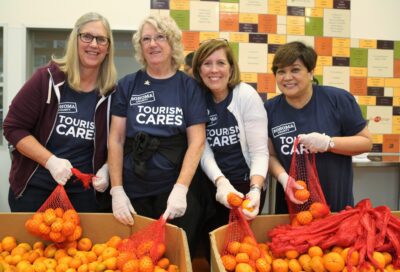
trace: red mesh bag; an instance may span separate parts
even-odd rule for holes
[[[306,224],[312,214],[311,220],[324,217],[329,213],[329,208],[327,205],[326,200],[319,181],[316,165],[315,154],[313,153],[308,153],[298,154],[299,137],[296,137],[293,148],[294,151],[292,157],[289,176],[296,180],[296,182],[302,181],[305,182],[305,186],[304,190],[297,190],[295,193],[296,198],[306,202],[302,204],[295,204],[286,197],[290,218],[292,223],[298,213],[307,211],[307,213],[300,214],[305,217],[301,224]],[[300,182],[300,184],[304,187]]]
[[[76,178],[75,182],[76,181],[81,181],[85,189],[88,189],[90,186],[91,181],[92,183],[92,178],[96,176],[93,174],[82,173],[81,171],[75,168],[71,168],[71,171]]]
[[[45,240],[51,241],[55,243],[72,242],[78,240],[82,234],[82,229],[80,225],[80,219],[68,197],[67,193],[62,185],[58,185],[47,199],[33,216],[25,222],[25,228],[32,234],[40,237]]]
[[[133,259],[139,260],[140,262],[145,264],[150,260],[152,264],[148,263],[147,266],[155,265],[160,258],[164,255],[166,251],[165,238],[165,230],[166,220],[162,216],[157,220],[150,224],[145,227],[134,233],[128,238],[123,240],[118,249],[122,258],[127,257],[126,260]],[[126,262],[119,262],[121,267],[118,267],[121,271],[123,266]]]
[[[230,216],[229,221],[224,239],[224,245],[220,253],[221,259],[224,266],[227,271],[235,271],[237,263],[242,262],[246,263],[255,270],[256,263],[260,261],[263,262],[266,252],[266,248],[262,249],[259,243],[258,244],[252,231],[240,208],[233,208],[230,212]]]

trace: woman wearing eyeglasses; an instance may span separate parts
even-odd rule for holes
[[[4,122],[4,134],[12,150],[12,164],[9,179],[10,183],[9,204],[12,212],[32,212],[38,210],[58,184],[63,185],[75,209],[80,212],[99,212],[102,206],[97,202],[95,190],[103,193],[109,185],[106,160],[110,94],[114,90],[116,81],[116,71],[113,58],[114,46],[111,30],[107,19],[96,13],[86,13],[77,20],[68,39],[65,55],[61,58],[52,57],[52,61],[47,65],[38,69],[24,85],[13,100]],[[84,173],[93,173],[97,176],[91,180],[93,188],[85,190],[80,182],[75,182],[71,170],[72,166]]]
[[[204,147],[205,137],[205,123],[207,119],[205,103],[201,90],[196,81],[178,69],[183,62],[184,57],[181,41],[181,32],[172,17],[160,17],[151,15],[144,19],[133,37],[133,42],[136,52],[135,58],[144,66],[141,70],[126,76],[119,81],[117,90],[113,98],[111,127],[109,143],[109,159],[113,213],[118,220],[125,224],[134,224],[133,213],[157,219],[162,215],[170,220],[169,222],[183,228],[186,232],[190,247],[195,236],[194,228],[200,220],[198,212],[201,207],[191,185],[192,180],[196,170]]]
[[[241,82],[239,68],[232,51],[227,41],[222,38],[204,41],[196,51],[193,61],[193,76],[199,81],[206,91],[206,101],[209,120],[206,126],[206,134],[207,140],[205,150],[201,159],[201,167],[210,180],[215,185],[216,207],[217,211],[214,222],[209,224],[213,228],[228,223],[230,206],[227,199],[230,192],[250,200],[248,207],[254,211],[242,210],[248,220],[252,219],[260,213],[265,200],[265,180],[267,172],[269,158],[267,144],[268,140],[267,133],[267,115],[263,106],[263,102],[256,90],[248,84]]]

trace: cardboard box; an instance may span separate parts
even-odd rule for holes
[[[267,232],[271,229],[281,224],[286,224],[290,223],[289,216],[290,215],[285,214],[281,215],[264,215],[258,216],[249,224],[254,234],[257,241],[262,242],[270,241],[269,237],[267,236]],[[227,224],[215,230],[210,233],[211,253],[211,271],[216,272],[225,272],[225,269],[222,263],[219,252],[221,251],[224,245],[225,234],[227,229]],[[400,211],[395,211],[391,213],[397,217],[400,217]]]
[[[113,214],[85,213],[79,213],[81,224],[83,229],[83,233],[82,237],[88,237],[95,243],[105,243],[112,235],[118,235],[124,239],[156,220],[145,217],[136,215],[134,216],[135,224],[131,227],[121,224],[114,218]],[[165,240],[167,247],[166,256],[170,259],[171,263],[178,265],[181,272],[192,272],[191,262],[186,235],[182,229],[170,224],[166,224],[166,231]],[[41,239],[28,233],[24,226],[26,220],[32,216],[32,213],[0,213],[0,239],[8,234],[16,237],[18,242],[26,242],[31,244]]]

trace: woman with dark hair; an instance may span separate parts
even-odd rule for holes
[[[316,165],[321,186],[328,204],[333,212],[341,211],[345,206],[354,204],[353,193],[353,181],[352,156],[370,151],[372,145],[371,136],[356,100],[350,93],[342,89],[328,86],[321,86],[314,84],[314,71],[317,60],[317,55],[314,49],[300,42],[292,42],[280,46],[275,54],[272,66],[272,70],[275,76],[278,88],[283,93],[265,102],[265,107],[268,113],[269,122],[268,126],[269,138],[270,162],[269,166],[270,172],[283,185],[277,187],[275,213],[288,213],[285,195],[294,203],[298,203],[293,194],[294,189],[299,189],[293,178],[288,175],[293,152],[307,152],[316,153]],[[292,150],[294,141],[297,136],[299,137],[299,150]]]

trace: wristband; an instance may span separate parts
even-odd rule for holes
[[[255,190],[259,191],[260,193],[262,189],[259,185],[255,184],[251,184],[250,187],[250,191]]]

